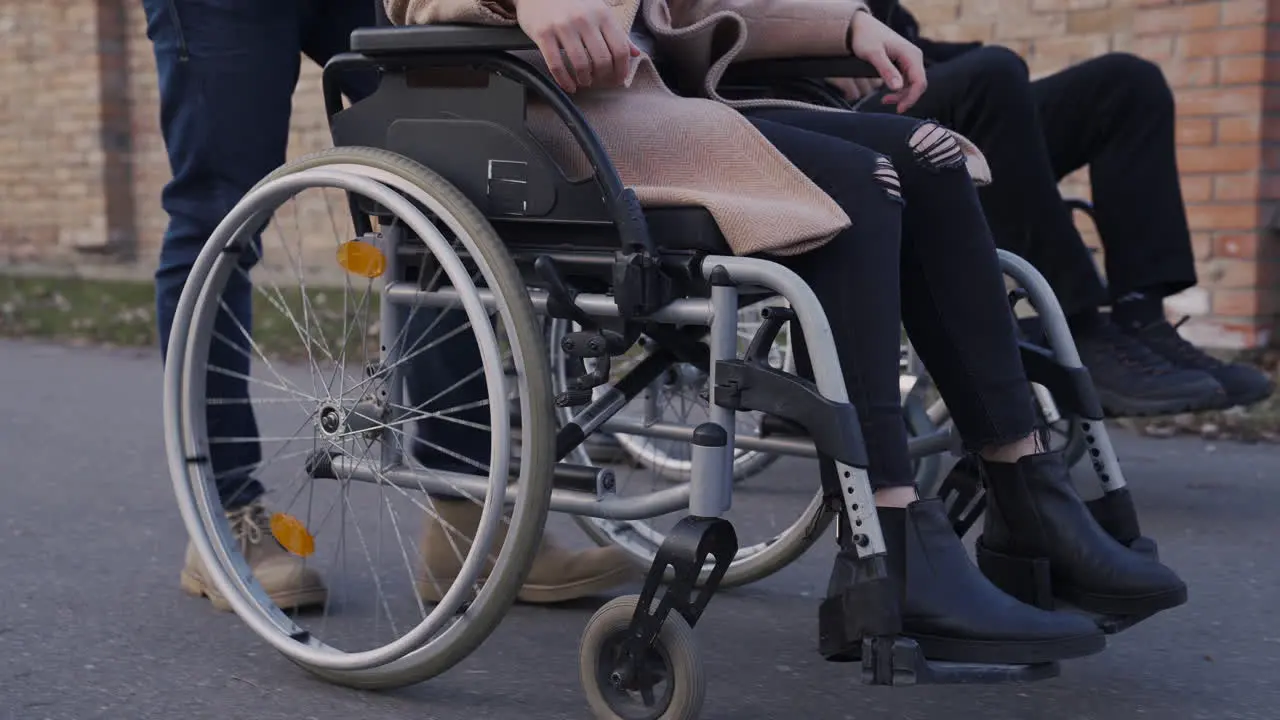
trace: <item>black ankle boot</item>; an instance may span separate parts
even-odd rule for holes
[[[1026,605],[1000,591],[976,569],[946,518],[941,500],[917,501],[905,509],[881,508],[878,513],[886,544],[890,579],[896,586],[902,621],[902,636],[916,640],[926,659],[951,662],[1019,665],[1049,662],[1094,654],[1105,648],[1105,637],[1091,621],[1078,615],[1045,611]],[[837,555],[827,599],[822,604],[819,621],[820,651],[829,660],[844,661],[860,659],[864,623],[859,622],[860,599],[855,548],[845,546]],[[861,613],[875,612],[869,608],[861,608]]]
[[[1023,457],[1015,464],[980,461],[987,492],[987,509],[983,534],[978,543],[978,566],[999,588],[1024,601],[1049,610],[1058,598],[1088,612],[1111,617],[1142,618],[1187,602],[1187,587],[1173,571],[1152,558],[1125,547],[1102,528],[1076,492],[1061,453],[1053,452]]]

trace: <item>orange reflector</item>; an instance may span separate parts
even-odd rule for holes
[[[314,539],[301,521],[291,515],[277,512],[270,518],[270,525],[273,536],[287,551],[302,557],[306,557],[314,553],[315,547]]]
[[[350,273],[372,279],[380,276],[385,272],[386,262],[384,255],[375,245],[362,241],[349,241],[339,247],[337,253],[338,264]]]

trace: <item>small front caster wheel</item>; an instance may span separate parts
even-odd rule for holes
[[[593,715],[601,720],[696,720],[702,706],[706,684],[702,662],[690,627],[681,615],[673,611],[667,616],[657,637],[643,659],[637,677],[625,677],[621,661],[624,641],[639,599],[636,594],[613,599],[592,616],[583,633],[579,651],[580,679]]]

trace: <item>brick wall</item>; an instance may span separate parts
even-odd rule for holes
[[[1228,348],[1250,347],[1268,343],[1280,297],[1276,270],[1277,252],[1273,226],[1280,186],[1280,98],[1273,83],[1280,82],[1279,36],[1271,23],[1280,22],[1280,4],[1259,0],[1212,0],[1205,2],[1175,2],[1171,0],[914,0],[907,5],[919,17],[925,34],[952,40],[981,40],[1005,45],[1024,55],[1035,77],[1106,52],[1130,52],[1159,63],[1175,92],[1178,108],[1178,159],[1201,283],[1168,303],[1171,314],[1192,316],[1183,332],[1199,344]],[[1062,183],[1065,194],[1089,197],[1087,172],[1081,172]],[[1090,244],[1098,244],[1092,227],[1081,218],[1081,228]]]
[[[1280,301],[1276,270],[1280,257],[1273,234],[1280,195],[1280,35],[1271,24],[1280,21],[1280,4],[1263,0],[1215,0],[1185,3],[1168,0],[911,0],[906,4],[920,19],[926,34],[940,39],[979,40],[1007,45],[1025,56],[1034,74],[1042,75],[1107,51],[1130,51],[1160,63],[1178,96],[1179,159],[1202,284],[1171,301],[1170,311],[1194,317],[1183,329],[1196,341],[1212,347],[1236,348],[1267,344]],[[0,4],[0,187],[0,264],[133,267],[144,273],[154,261],[165,218],[157,203],[168,169],[158,128],[154,64],[139,0],[7,0]],[[316,69],[306,65],[296,96],[291,157],[326,146],[327,140]],[[1087,175],[1083,172],[1064,182],[1064,193],[1088,197]],[[1091,227],[1081,226],[1092,242]]]

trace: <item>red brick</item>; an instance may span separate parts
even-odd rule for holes
[[[1199,273],[1201,284],[1212,289],[1215,293],[1223,289],[1240,289],[1257,287],[1259,279],[1259,263],[1253,260],[1216,257],[1204,262]]]
[[[1014,16],[1026,16],[1029,6],[1029,0],[965,0],[959,6],[959,18],[994,18]]]
[[[1041,37],[1063,34],[1066,30],[1067,22],[1063,16],[1055,14],[1053,15],[1031,15],[1018,18],[999,19],[994,28],[995,35],[1000,38],[1032,40]]]
[[[1176,59],[1161,63],[1161,67],[1170,85],[1176,90],[1186,88],[1209,86],[1214,84],[1217,73],[1213,59],[1203,58],[1201,59]]]
[[[1223,87],[1184,89],[1177,93],[1177,110],[1180,115],[1197,116],[1232,115],[1254,114],[1260,111],[1263,105],[1262,90],[1256,86]]]
[[[1263,293],[1256,289],[1218,289],[1211,292],[1213,314],[1221,316],[1232,317],[1252,317],[1267,311],[1263,308],[1273,303],[1268,303]]]
[[[1112,32],[1134,24],[1135,12],[1131,6],[1120,5],[1104,8],[1068,12],[1066,20],[1066,32],[1074,34],[1082,34]],[[1145,11],[1139,15],[1149,12],[1161,12],[1159,11]]]
[[[1174,57],[1175,38],[1172,34],[1167,36],[1158,36],[1136,37],[1129,44],[1129,51],[1154,62],[1162,62]]]
[[[1206,260],[1212,255],[1213,245],[1213,233],[1208,231],[1196,231],[1191,233],[1193,256],[1197,262]]]
[[[1254,173],[1244,173],[1232,175],[1220,175],[1213,178],[1212,187],[1212,196],[1216,201],[1239,202],[1254,202],[1257,198],[1259,183],[1258,175]]]
[[[1221,9],[1221,26],[1249,25],[1267,22],[1267,0],[1226,0],[1220,3]]]
[[[1266,32],[1264,27],[1251,27],[1207,30],[1182,34],[1177,40],[1177,45],[1185,57],[1215,57],[1231,54],[1243,54],[1264,52],[1266,45]]]
[[[1220,235],[1213,240],[1213,256],[1218,257],[1244,259],[1258,259],[1258,235],[1253,233],[1235,233]]]
[[[1038,54],[1064,56],[1072,57],[1077,56],[1092,57],[1104,54],[1110,50],[1111,39],[1109,35],[1101,34],[1080,35],[1054,36],[1038,38],[1030,42],[1034,53]]]
[[[958,3],[940,4],[927,3],[911,10],[916,17],[921,26],[927,29],[934,26],[955,21],[959,17],[960,7]]]
[[[1223,117],[1215,119],[1217,142],[1226,144],[1247,143],[1257,142],[1261,137],[1262,120],[1258,115],[1251,116]],[[1280,122],[1276,122],[1277,137],[1280,137]],[[1180,118],[1179,123],[1183,122]]]
[[[1257,228],[1258,223],[1258,213],[1256,205],[1252,203],[1214,203],[1208,204],[1188,205],[1187,212],[1189,227],[1194,230],[1245,230]]]
[[[1207,176],[1182,176],[1181,181],[1181,188],[1184,202],[1191,203],[1201,203],[1211,200],[1214,194],[1213,190],[1214,178]]]
[[[1217,78],[1219,83],[1224,85],[1247,84],[1254,84],[1263,82],[1267,65],[1264,55],[1253,55],[1251,56],[1240,56],[1222,57],[1217,60],[1218,74]]]
[[[1175,5],[1171,7],[1141,10],[1133,19],[1133,32],[1142,35],[1184,32],[1188,30],[1216,27],[1219,23],[1219,3],[1198,3],[1186,5]]]
[[[954,42],[978,41],[989,42],[995,38],[995,24],[991,21],[958,21],[950,24],[936,26],[931,31],[935,39]],[[1001,34],[1002,38],[1007,37]]]
[[[1178,145],[1209,145],[1214,141],[1215,133],[1215,120],[1211,118],[1190,118],[1185,117],[1177,119],[1176,128],[1176,140]]]
[[[1111,0],[1031,0],[1030,5],[1033,12],[1042,13],[1060,12],[1064,10],[1080,10],[1106,7]]]
[[[1178,149],[1178,165],[1181,173],[1212,172],[1237,172],[1259,170],[1259,156],[1256,146],[1240,145],[1234,146],[1200,147],[1183,147]]]

